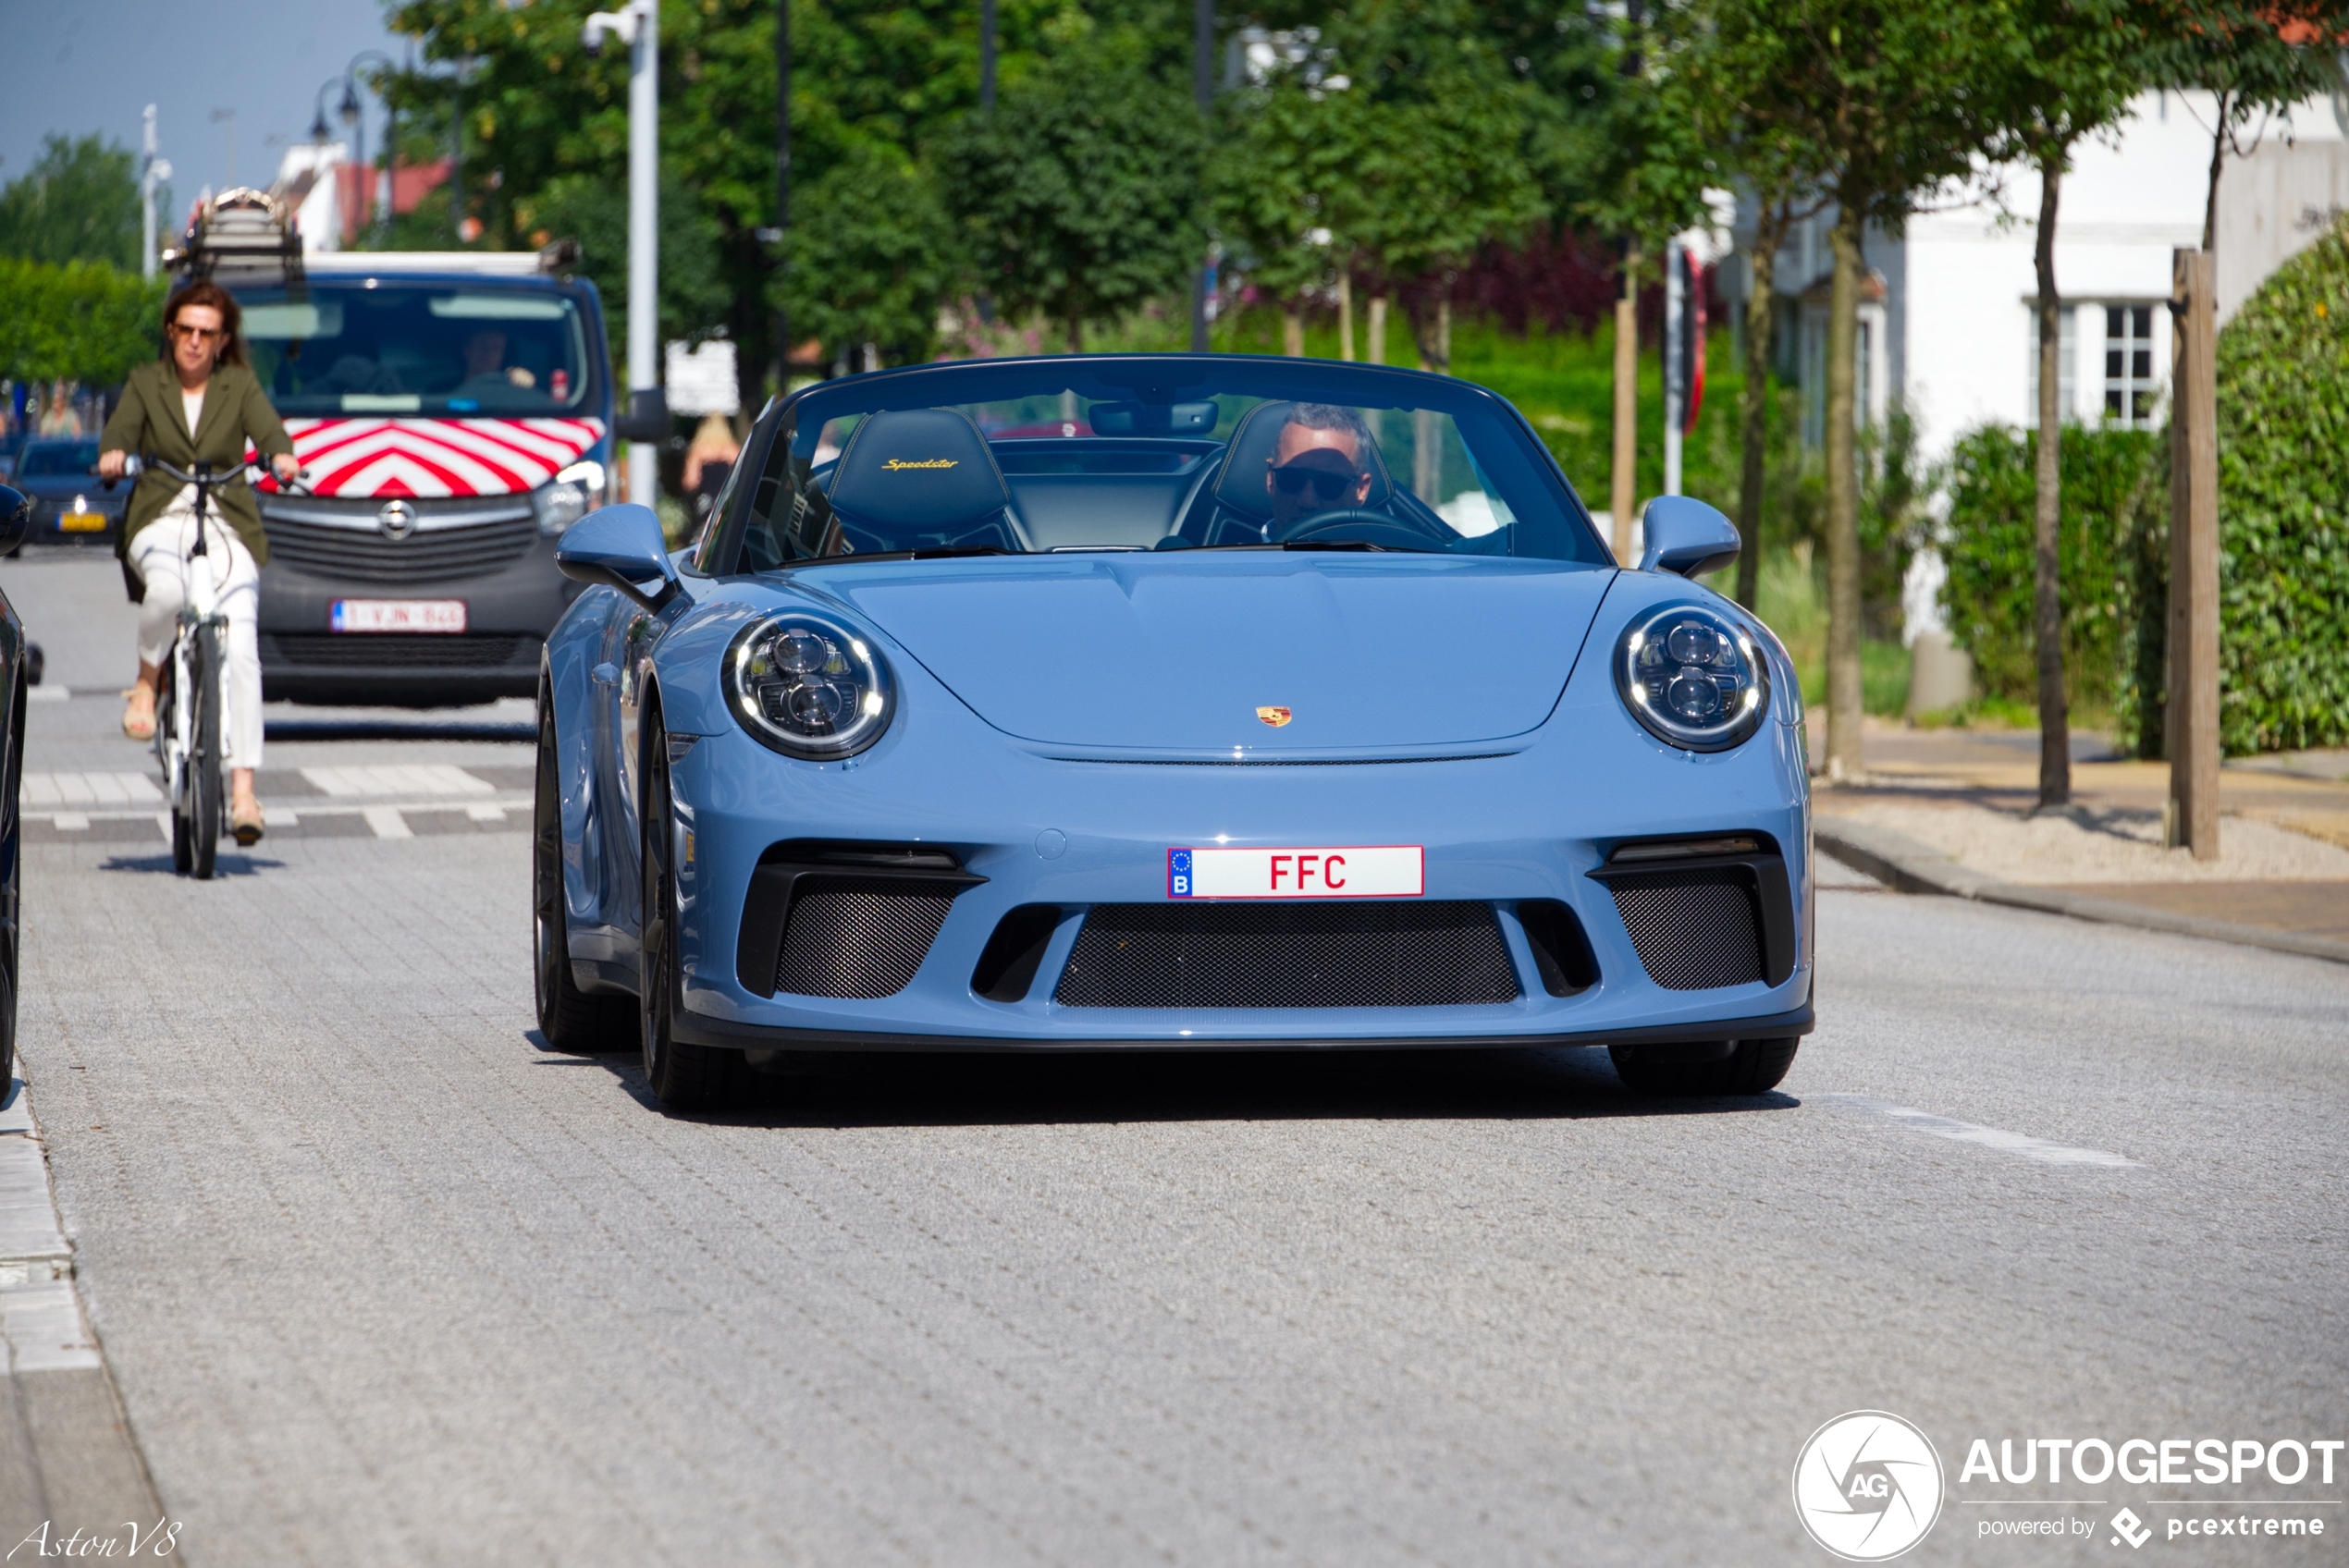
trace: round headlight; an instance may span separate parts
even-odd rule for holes
[[[888,727],[893,709],[893,692],[886,664],[867,638],[821,617],[794,612],[756,622],[734,638],[725,660],[729,694],[740,722],[757,739],[784,753],[811,760],[832,760],[855,754],[875,743]]]
[[[1750,631],[1713,610],[1681,605],[1651,613],[1626,631],[1617,658],[1617,684],[1628,708],[1646,729],[1670,745],[1695,752],[1721,751],[1741,743],[1756,729],[1769,703],[1767,664]]]

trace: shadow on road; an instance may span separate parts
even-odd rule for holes
[[[1509,1120],[1714,1115],[1795,1109],[1801,1102],[1785,1094],[1683,1100],[1643,1096],[1624,1088],[1601,1048],[1514,1050],[999,1053],[883,1053],[795,1057],[779,1071],[758,1075],[756,1102],[739,1112],[680,1118],[722,1124],[790,1128],[1320,1120]],[[546,1055],[541,1064],[597,1061],[646,1107],[658,1111],[633,1053],[588,1059]],[[534,1030],[531,1044],[547,1049]]]
[[[264,727],[265,741],[411,741],[532,742],[537,738],[535,722],[444,718],[387,715],[349,717],[313,718],[269,718]]]
[[[172,853],[166,851],[149,855],[114,855],[100,864],[99,869],[105,871],[166,875],[176,875]],[[252,876],[267,870],[283,869],[285,863],[278,860],[225,851],[216,855],[215,878]]]

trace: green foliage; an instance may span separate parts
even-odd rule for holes
[[[45,263],[94,262],[130,271],[138,270],[141,224],[139,187],[131,153],[93,134],[76,141],[55,135],[44,136],[42,154],[27,172],[0,190],[0,254]]]
[[[1328,281],[1340,241],[1331,231],[1348,200],[1339,192],[1354,182],[1356,99],[1320,86],[1324,69],[1277,70],[1264,86],[1226,94],[1220,106],[1218,131],[1206,173],[1209,221],[1236,264],[1262,293],[1286,302]]]
[[[2157,637],[2165,601],[2138,568],[2166,539],[2167,443],[2155,433],[2072,426],[2062,431],[2060,447],[2061,507],[2060,564],[2068,692],[2074,705],[2090,710],[2112,709],[2121,744],[2143,748],[2158,741],[2146,733],[2140,643],[2148,622]],[[1961,437],[1950,459],[1949,513],[1942,547],[1949,572],[1942,597],[1953,636],[1974,658],[1978,681],[1987,695],[2022,702],[2036,701],[2034,603],[2035,435],[1990,424]]]
[[[856,212],[856,223],[806,223],[791,231],[787,283],[794,334],[812,334],[828,345],[843,347],[873,342],[891,363],[929,358],[935,339],[939,302],[953,280],[953,228],[929,178],[902,154],[883,144],[853,148],[828,169],[809,192],[809,208],[816,212]]]
[[[1055,55],[1001,95],[994,112],[967,114],[946,133],[937,155],[941,183],[979,282],[1013,315],[1039,312],[1065,326],[1070,349],[1081,349],[1084,323],[1180,289],[1205,242],[1197,216],[1205,128],[1187,94],[1152,75],[1113,41],[1088,39]]]
[[[165,279],[144,282],[138,276],[98,263],[72,262],[61,265],[0,257],[0,297],[9,302],[0,312],[0,375],[27,381],[74,380],[105,386],[119,383],[133,367],[158,355]]]
[[[2230,322],[2218,342],[2222,744],[2229,753],[2337,745],[2349,741],[2349,225],[2338,227],[2283,266]]]
[[[535,194],[515,205],[515,216],[532,234],[577,238],[581,245],[580,271],[596,284],[602,296],[613,353],[624,357],[627,340],[627,187],[584,173],[558,174]],[[695,201],[676,168],[665,165],[661,181],[658,279],[661,339],[699,339],[726,322],[730,291],[722,271],[719,224]]]

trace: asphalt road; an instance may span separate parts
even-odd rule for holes
[[[263,791],[297,818],[205,886],[175,879],[151,814],[29,831],[22,1047],[85,1301],[180,1557],[197,1563],[1826,1563],[1796,1521],[1788,1478],[1805,1437],[1843,1411],[1881,1408],[1917,1423],[1949,1466],[1950,1502],[1909,1562],[2129,1560],[2100,1522],[2124,1502],[2158,1527],[2222,1497],[2330,1522],[2323,1539],[2151,1540],[2161,1560],[2341,1562],[2349,1460],[2330,1485],[1998,1486],[1957,1476],[1971,1439],[2349,1438],[2349,967],[1943,900],[1837,889],[1822,899],[1819,1029],[1778,1095],[1676,1106],[1627,1094],[1598,1053],[1070,1060],[887,1058],[785,1083],[757,1113],[712,1120],[663,1115],[629,1062],[552,1053],[532,1033],[523,817],[473,815],[374,773],[406,838],[324,815],[313,769],[455,766],[502,802],[530,753],[491,712],[461,728],[278,725]],[[108,699],[37,705],[29,766],[50,775],[140,770]],[[1984,1536],[1988,1519],[2081,1518],[2096,1532],[2072,1540]],[[32,1526],[0,1517],[0,1553]]]

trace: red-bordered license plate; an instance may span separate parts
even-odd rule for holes
[[[1424,888],[1424,851],[1421,846],[1328,846],[1261,848],[1180,847],[1167,851],[1167,888],[1170,899],[1298,899],[1422,896]]]
[[[399,600],[339,599],[331,603],[330,629],[337,632],[462,633],[467,628],[467,606],[464,600]]]

